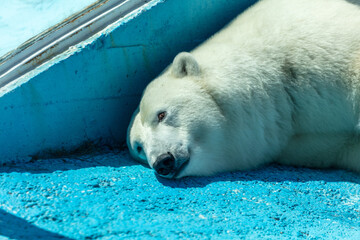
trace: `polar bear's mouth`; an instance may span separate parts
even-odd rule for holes
[[[182,164],[175,173],[172,178],[178,178],[178,176],[180,176],[183,171],[188,165],[190,161],[190,159],[187,159],[187,160],[182,163]]]

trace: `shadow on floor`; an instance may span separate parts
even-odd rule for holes
[[[112,167],[117,168],[126,166],[139,165],[139,163],[135,162],[130,156],[128,151],[115,150],[97,151],[90,154],[76,155],[55,158],[41,159],[33,159],[27,162],[15,163],[6,163],[0,166],[0,173],[9,173],[13,172],[24,173],[26,172],[35,174],[46,173],[50,173],[58,171],[76,170],[78,169],[96,167],[102,166],[107,167]]]
[[[17,239],[21,240],[26,239],[45,239],[49,240],[60,239],[66,239],[70,240],[71,238],[66,237],[46,230],[40,228],[32,224],[21,218],[15,216],[5,211],[0,209],[0,235],[7,237],[11,239]]]
[[[185,177],[187,178],[173,180],[164,178],[157,176],[157,180],[164,185],[174,188],[193,188],[204,187],[209,184],[216,182],[225,182],[248,181],[275,182],[308,182],[312,181],[335,182],[346,182],[360,184],[360,175],[345,170],[329,169],[324,170],[292,167],[274,164],[272,165],[255,170],[220,174],[212,177]]]
[[[156,176],[157,180],[163,185],[175,188],[193,188],[203,187],[214,182],[258,181],[267,182],[306,182],[313,181],[336,182],[348,182],[360,184],[360,175],[350,172],[342,170],[330,169],[321,170],[317,169],[299,168],[274,164],[255,170],[220,174],[212,177],[187,177],[182,179],[172,180],[166,179]],[[113,150],[109,151],[94,152],[86,155],[76,155],[62,158],[46,159],[40,159],[26,163],[18,163],[6,164],[0,167],[0,173],[9,173],[14,172],[23,173],[27,172],[32,174],[51,173],[58,171],[76,170],[78,169],[96,167],[115,167],[113,168],[128,167],[141,164],[134,161],[127,150]],[[154,175],[153,170],[147,169]],[[124,171],[128,172],[128,169],[124,168]]]

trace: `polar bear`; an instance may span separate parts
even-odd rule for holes
[[[189,53],[184,52],[177,55],[170,66],[158,77],[149,84],[145,90],[138,108],[134,114],[128,129],[127,143],[131,154],[135,159],[148,164],[162,177],[171,178],[178,178],[197,175],[206,176],[225,171],[246,170],[273,162],[283,164],[319,168],[336,167],[360,172],[360,6],[354,2],[343,0],[262,0],[236,18],[225,28]]]

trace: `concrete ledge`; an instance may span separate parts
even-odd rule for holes
[[[42,154],[47,151],[66,152],[89,142],[97,144],[120,144],[124,141],[127,125],[132,112],[136,107],[144,87],[152,79],[167,65],[178,52],[190,50],[217,31],[256,0],[213,0],[209,1],[195,0],[151,0],[147,6],[139,9],[108,28],[35,69],[31,72],[0,89],[0,156],[0,163],[12,161],[25,161]]]

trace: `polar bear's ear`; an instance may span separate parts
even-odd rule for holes
[[[173,62],[171,71],[173,75],[177,78],[181,78],[187,76],[195,76],[200,74],[200,69],[199,65],[195,59],[191,54],[186,52],[183,52],[178,54],[175,58]]]

